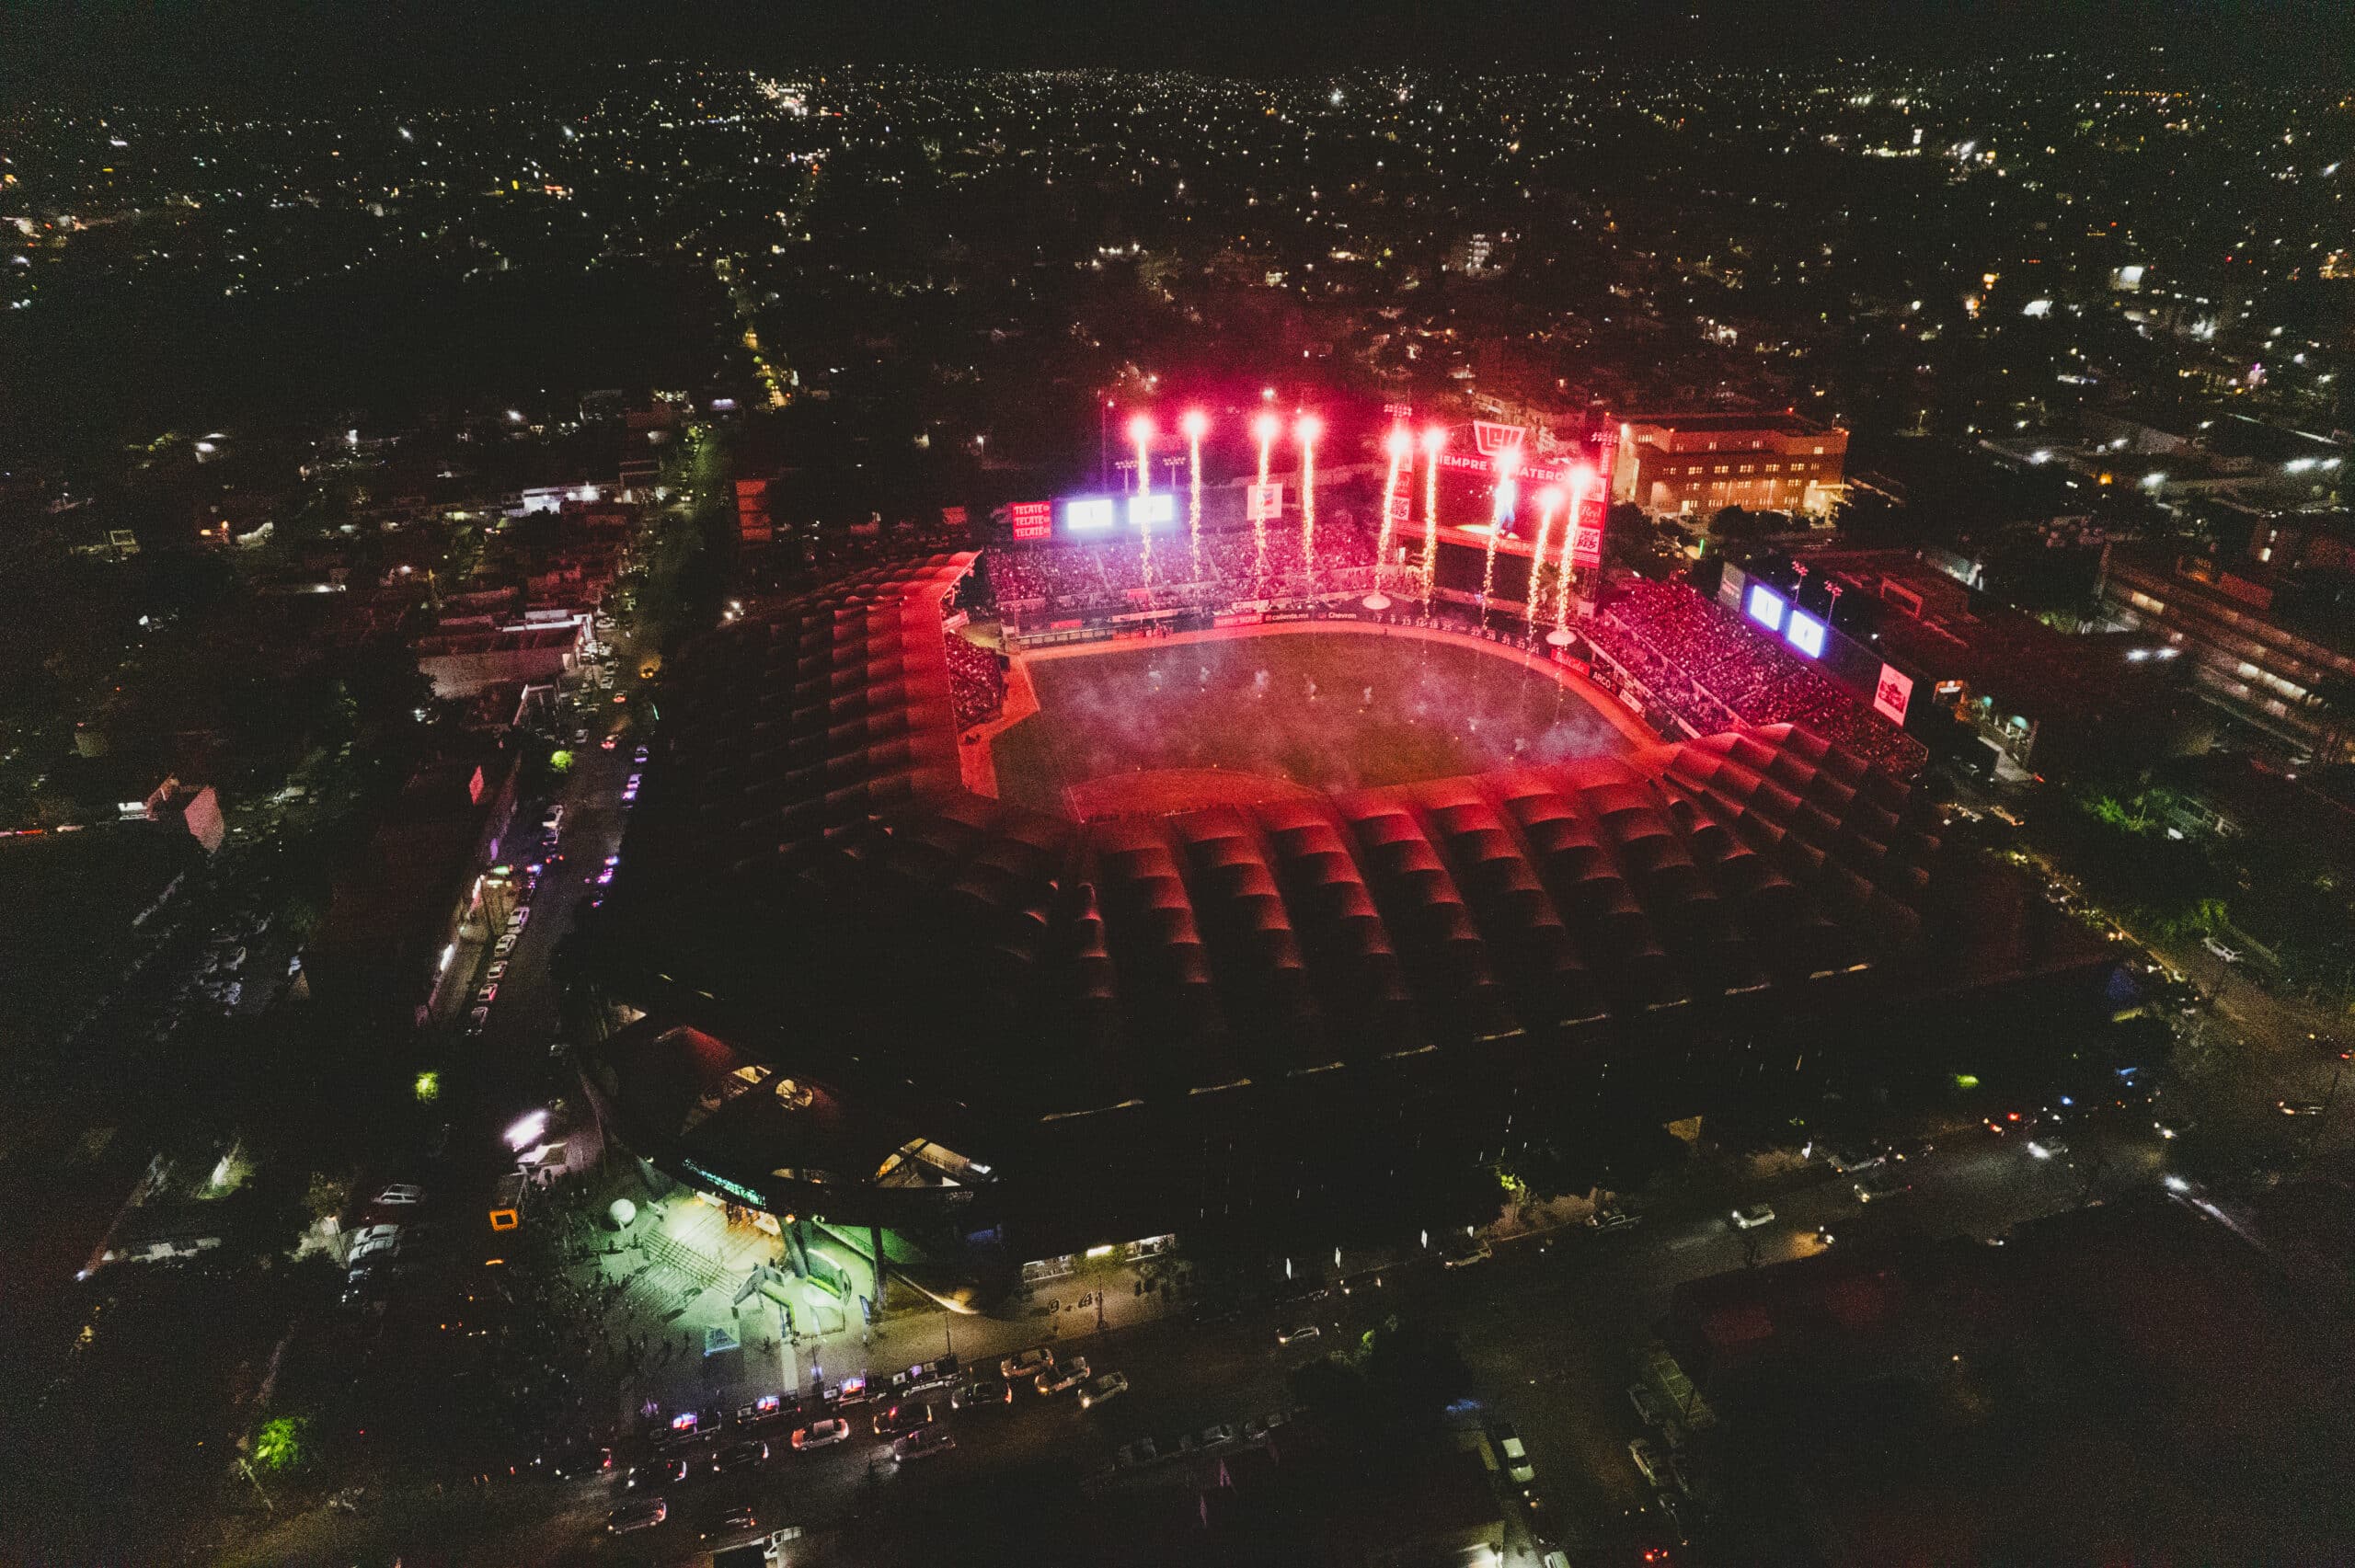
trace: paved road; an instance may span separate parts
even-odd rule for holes
[[[1174,1320],[1063,1345],[1131,1377],[1132,1392],[1094,1412],[1023,1391],[1011,1410],[947,1415],[959,1448],[923,1465],[894,1465],[870,1436],[818,1455],[778,1454],[753,1474],[697,1478],[666,1492],[673,1519],[659,1529],[605,1543],[603,1518],[617,1494],[597,1480],[572,1485],[559,1512],[535,1538],[549,1561],[671,1562],[694,1550],[696,1531],[731,1505],[751,1505],[765,1524],[810,1528],[814,1553],[829,1552],[830,1528],[856,1525],[856,1562],[922,1562],[928,1548],[916,1530],[879,1526],[880,1516],[914,1516],[1026,1481],[1064,1494],[1126,1441],[1147,1435],[1168,1447],[1181,1434],[1284,1406],[1289,1369],[1340,1345],[1394,1310],[1453,1329],[1491,1413],[1513,1420],[1528,1440],[1544,1494],[1568,1528],[1588,1540],[1607,1538],[1623,1510],[1649,1501],[1626,1457],[1626,1441],[1641,1431],[1624,1391],[1634,1378],[1632,1354],[1648,1341],[1678,1283],[1745,1266],[1744,1236],[1713,1212],[1602,1237],[1580,1230],[1501,1245],[1493,1260],[1455,1272],[1417,1264],[1286,1315],[1319,1321],[1325,1336],[1314,1344],[1279,1346],[1273,1309],[1211,1327]],[[1750,1233],[1763,1265],[1811,1254],[1818,1224],[1833,1226],[1838,1246],[1856,1245],[1878,1231],[1995,1235],[2017,1220],[2067,1207],[2085,1196],[2084,1167],[2068,1157],[2037,1159],[2020,1139],[1971,1133],[1920,1161],[1915,1191],[1861,1206],[1849,1181],[1818,1168],[1775,1196],[1776,1221]],[[2103,1185],[2149,1181],[2160,1152],[2156,1139],[2128,1127],[2114,1139]],[[2081,1149],[2102,1140],[2079,1132]]]

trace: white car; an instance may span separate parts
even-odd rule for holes
[[[1314,1322],[1280,1328],[1277,1334],[1279,1345],[1287,1346],[1294,1344],[1321,1338],[1321,1327]]]
[[[1113,1369],[1098,1374],[1087,1379],[1080,1388],[1080,1402],[1083,1409],[1091,1408],[1127,1391],[1130,1384],[1124,1374]]]
[[[848,1421],[838,1418],[828,1418],[817,1421],[794,1432],[790,1440],[791,1447],[798,1452],[829,1446],[847,1440],[853,1434]]]
[[[2243,956],[2241,953],[2220,941],[2211,935],[2202,937],[2202,946],[2223,963],[2232,964],[2239,962]]]
[[[1730,1216],[1731,1222],[1736,1229],[1746,1230],[1772,1223],[1777,1218],[1772,1206],[1762,1202],[1733,1210]]]

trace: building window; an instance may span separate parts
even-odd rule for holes
[[[1752,474],[1755,470],[1756,464],[1741,464],[1739,471],[1744,475]]]
[[[1716,475],[1721,475],[1729,473],[1729,465],[1722,464],[1714,465],[1712,472]]]

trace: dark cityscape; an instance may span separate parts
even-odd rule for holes
[[[975,1564],[1525,1568],[2344,1562],[2355,1555],[2355,13],[2299,0],[1497,6],[1183,4],[299,6],[22,0],[0,32],[0,1563],[717,1568]]]

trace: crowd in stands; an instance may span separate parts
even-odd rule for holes
[[[1687,584],[1633,578],[1623,585],[1583,628],[1595,645],[1635,674],[1697,729],[1706,733],[1735,722],[1751,725],[1795,724],[1893,773],[1911,773],[1927,761],[1927,750],[1809,662],[1745,625],[1740,617],[1705,598]]]
[[[1003,710],[1006,690],[1005,675],[1000,656],[971,642],[956,632],[944,633],[951,686],[951,698],[956,725],[960,731],[998,716]]]
[[[1137,539],[991,549],[984,562],[992,590],[1000,609],[1028,615],[1158,608],[1213,608],[1239,601],[1306,597],[1312,590],[1312,578],[1297,521],[1267,528],[1263,545],[1250,529],[1207,531],[1200,535],[1199,570],[1193,540],[1181,529],[1156,534],[1148,544]],[[1374,559],[1373,542],[1346,511],[1321,518],[1315,536],[1314,592],[1360,586]]]

